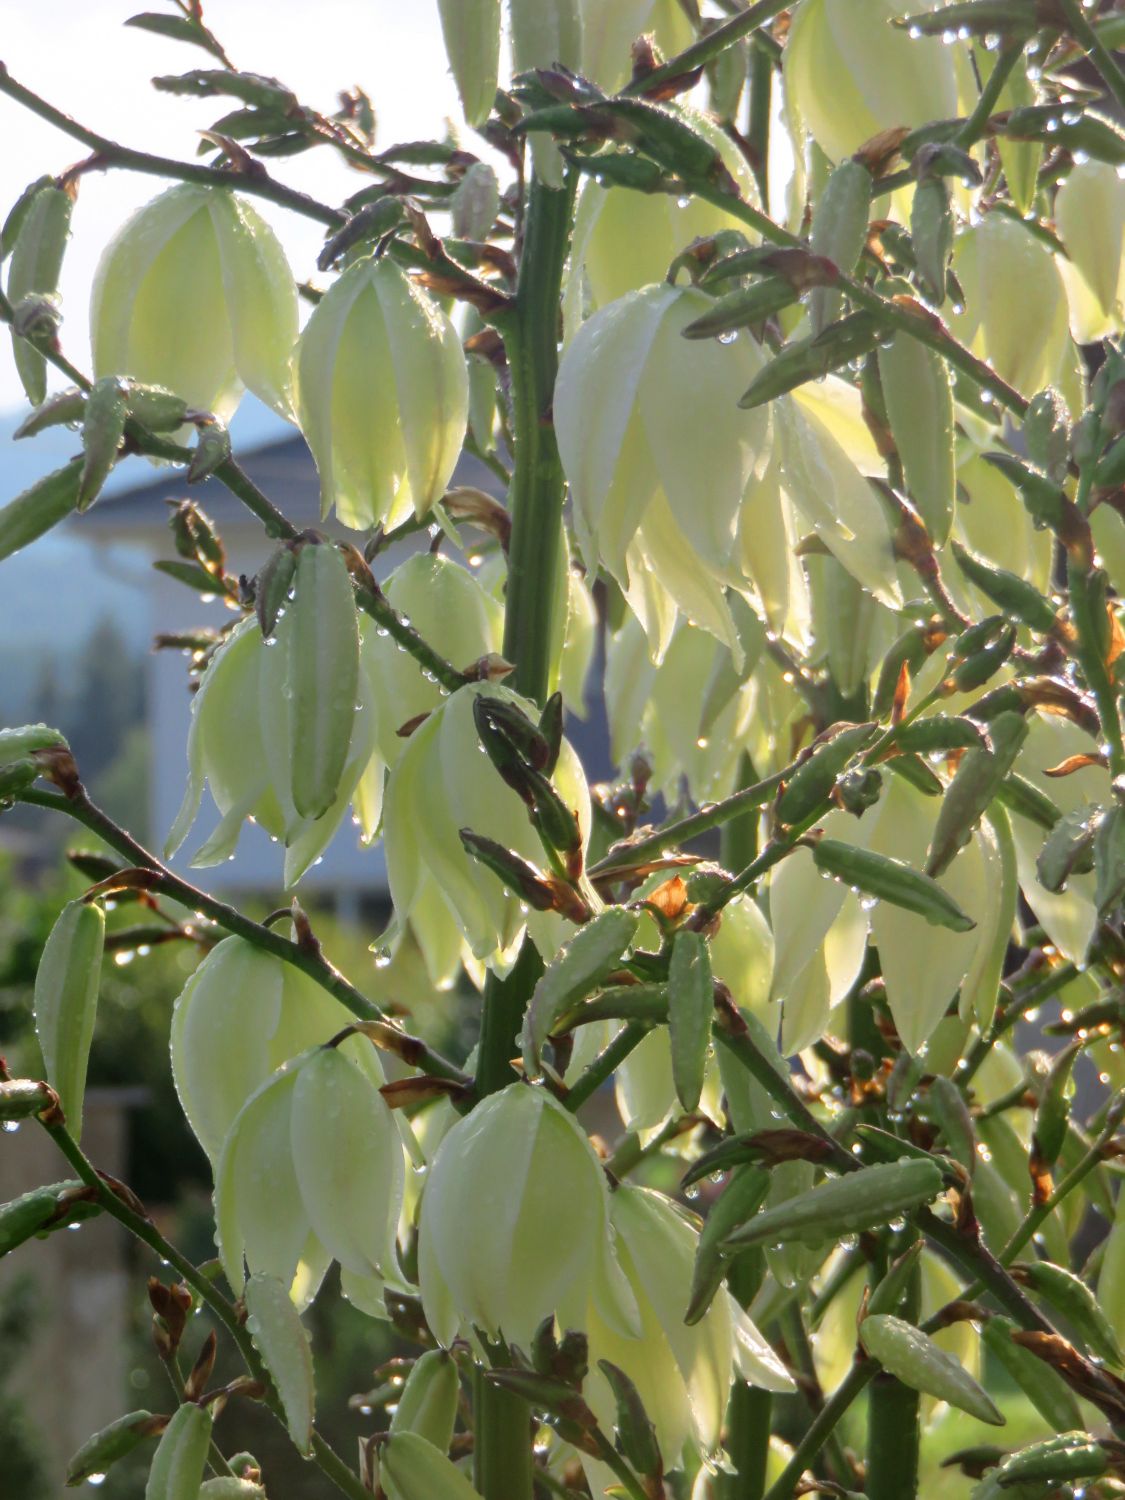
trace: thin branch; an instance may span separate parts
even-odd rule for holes
[[[84,825],[136,867],[153,873],[154,889],[210,919],[224,929],[300,969],[360,1019],[384,1021],[398,1033],[400,1029],[384,1015],[380,1007],[361,992],[336,969],[318,948],[306,947],[255,921],[176,875],[90,800],[82,788],[72,798],[58,792],[30,788],[20,794],[20,801],[62,812]],[[423,1071],[462,1084],[471,1082],[462,1071],[420,1039],[400,1032],[404,1043]]]
[[[85,145],[96,154],[98,167],[120,167],[163,178],[215,187],[232,188],[270,201],[333,228],[344,225],[347,215],[269,177],[265,170],[241,173],[163,157],[124,146],[84,126],[12,78],[4,62],[0,62],[0,90],[33,113]]]
[[[664,83],[697,71],[727,48],[751,32],[767,24],[790,6],[792,0],[758,0],[758,3],[717,27],[656,69],[632,81],[622,92],[627,95],[646,95]]]

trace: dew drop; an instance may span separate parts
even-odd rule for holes
[[[0,1128],[6,1133],[13,1134],[19,1131],[20,1127],[20,1122],[13,1120],[6,1120],[0,1123]]]

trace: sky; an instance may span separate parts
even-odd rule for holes
[[[205,18],[239,68],[276,77],[311,105],[332,113],[338,91],[359,84],[371,95],[379,116],[379,144],[441,135],[446,116],[457,117],[457,103],[442,47],[436,0],[244,0],[206,0]],[[205,52],[122,25],[137,9],[174,12],[166,0],[4,0],[0,55],[11,76],[88,126],[116,140],[164,155],[195,159],[197,134],[234,104],[221,100],[189,100],[154,91],[150,77],[211,65]],[[90,288],[100,250],[130,212],[171,184],[159,179],[114,170],[83,177],[62,279],[64,349],[79,367],[89,368],[87,317]],[[5,214],[27,183],[45,172],[59,172],[86,154],[83,146],[0,95],[0,215]],[[276,164],[275,175],[332,203],[361,185],[326,147]],[[321,227],[258,199],[255,204],[280,235],[299,280],[309,275],[322,240]],[[0,414],[24,403],[7,337],[0,339]],[[0,479],[0,501],[9,487]]]

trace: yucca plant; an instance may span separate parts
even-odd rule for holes
[[[356,90],[326,117],[277,80],[234,69],[195,0],[129,22],[205,53],[205,65],[154,80],[160,90],[220,102],[200,160],[171,160],[96,135],[0,69],[0,90],[94,153],[28,188],[3,225],[4,316],[32,410],[18,435],[76,427],[77,457],[0,510],[0,558],[93,504],[119,458],[137,453],[222,484],[263,523],[256,576],[230,577],[221,536],[191,500],[173,512],[174,576],[228,605],[225,628],[187,639],[195,683],[184,802],[163,857],[188,843],[197,867],[231,858],[251,817],[277,841],[285,898],[351,812],[365,844],[381,842],[394,908],[377,960],[473,1000],[480,1036],[470,1056],[449,1057],[386,1013],[338,971],[297,901],[260,923],[187,882],[92,803],[66,741],[42,724],[0,731],[0,797],[72,818],[102,842],[75,860],[90,886],[61,912],[39,967],[34,1010],[45,1075],[0,1079],[0,1117],[49,1131],[72,1175],[0,1208],[0,1255],[98,1212],[122,1222],[162,1263],[150,1286],[156,1344],[172,1378],[161,1411],[126,1413],[72,1458],[73,1485],[150,1444],[149,1500],[263,1496],[273,1480],[223,1438],[229,1402],[264,1402],[332,1490],[393,1500],[790,1500],[801,1493],[893,1500],[944,1490],[985,1500],[1125,1495],[1125,998],[1125,631],[1125,360],[1122,16],[1075,0],[788,0],[440,0],[441,23],[467,126],[435,141],[376,145],[371,102]],[[170,1019],[172,1069],[183,1108],[214,1168],[216,1262],[190,1262],[81,1147],[82,1098],[110,903],[140,899],[153,930],[198,945],[202,956]],[[415,1352],[371,1396],[356,1468],[317,1432],[315,1361],[302,1319],[336,1261],[341,1293],[369,1318],[390,1320]],[[59,270],[85,172],[96,167],[173,180],[107,247],[93,296],[91,373],[70,363],[60,329]],[[331,535],[295,526],[241,469],[224,425],[247,387],[300,427],[317,463]],[[567,733],[596,655],[618,780],[593,787]],[[298,284],[255,199],[316,220],[327,234],[298,337]],[[286,186],[281,162],[319,145],[356,167],[363,185],[341,206]],[[243,1376],[213,1385],[216,1344],[187,1332],[200,1306],[245,1361]],[[504,498],[450,484],[463,448],[488,465]],[[600,1091],[616,1099],[618,1139],[592,1137],[582,1108]],[[379,555],[414,533],[422,546],[387,578]],[[202,844],[191,833],[207,789],[220,817]]]

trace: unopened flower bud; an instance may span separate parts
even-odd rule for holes
[[[461,344],[447,315],[391,259],[369,256],[348,267],[317,305],[301,337],[294,357],[299,423],[318,465],[324,513],[334,506],[342,523],[360,529],[383,523],[392,526],[412,512],[421,517],[441,498],[460,454],[467,423],[468,379]]]
[[[95,374],[126,376],[174,391],[191,406],[227,418],[233,413],[245,386],[283,416],[290,416],[289,355],[297,333],[297,291],[281,245],[254,208],[230,191],[183,184],[167,191],[134,214],[103,253],[92,293],[91,321]]]
[[[115,1420],[90,1437],[72,1457],[67,1467],[66,1482],[68,1486],[77,1486],[98,1473],[104,1474],[113,1463],[130,1453],[146,1439],[159,1433],[167,1423],[167,1418],[143,1410],[131,1412]]]
[[[949,118],[958,115],[958,75],[952,51],[938,38],[915,38],[890,23],[903,12],[895,0],[872,0],[864,7],[863,28],[857,28],[850,0],[807,0],[796,9],[784,54],[786,96],[830,160],[840,162],[881,131]]]
[[[216,418],[200,427],[192,457],[189,463],[186,476],[189,483],[199,482],[208,477],[231,456],[231,443],[229,431],[225,423]]]
[[[145,1500],[198,1500],[211,1439],[212,1419],[210,1412],[193,1402],[179,1406],[162,1434],[152,1462],[145,1491]]]
[[[457,1413],[460,1390],[460,1381],[457,1365],[446,1350],[431,1350],[424,1353],[416,1360],[399,1396],[390,1427],[391,1434],[407,1432],[414,1433],[432,1444],[440,1453],[445,1453],[451,1441]]]
[[[105,928],[105,913],[97,903],[78,900],[64,907],[48,938],[36,976],[34,1000],[36,1031],[50,1083],[59,1095],[71,1134],[77,1141],[81,1134],[87,1064],[95,1025]]]
[[[487,163],[478,161],[469,167],[449,202],[453,231],[458,238],[472,240],[484,240],[491,230],[499,205],[499,185],[495,171]]]
[[[46,397],[46,362],[43,353],[28,342],[28,335],[41,331],[49,334],[58,321],[56,296],[64,252],[69,234],[74,195],[48,178],[24,203],[11,255],[6,293],[18,316],[13,322],[13,353],[16,367],[30,403],[38,407]],[[35,313],[33,303],[42,304]]]
[[[380,1452],[379,1481],[389,1500],[479,1500],[479,1495],[467,1476],[445,1454],[423,1437],[411,1432],[394,1432]]]
[[[637,1331],[636,1304],[614,1256],[609,1223],[609,1194],[601,1166],[587,1137],[573,1117],[542,1089],[515,1083],[483,1101],[444,1136],[429,1173],[421,1208],[419,1273],[426,1318],[439,1342],[448,1347],[460,1329],[477,1329],[527,1348],[543,1318],[557,1312],[563,1327],[579,1327],[592,1298],[609,1324],[631,1335]],[[560,1222],[550,1208],[562,1200],[568,1204],[567,1220]]]

